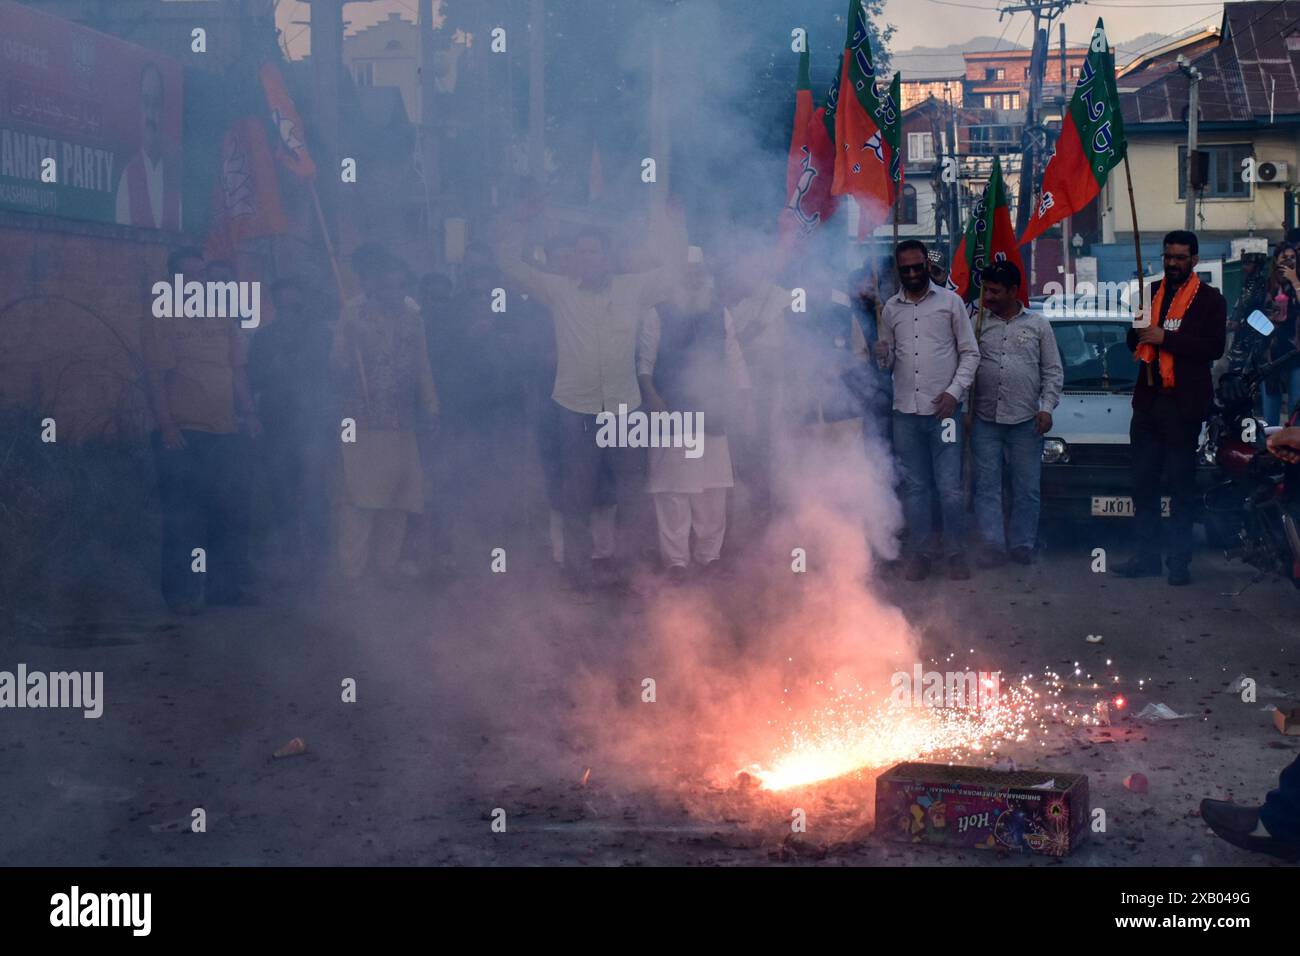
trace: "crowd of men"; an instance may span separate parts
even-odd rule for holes
[[[656,225],[656,253],[620,253],[609,234],[590,227],[525,250],[529,216],[497,223],[495,246],[472,246],[456,279],[432,273],[419,282],[406,264],[378,245],[362,246],[349,261],[362,293],[332,311],[320,292],[291,277],[272,284],[273,318],[254,331],[212,319],[148,319],[141,330],[163,511],[162,591],[174,611],[250,601],[250,553],[308,584],[332,577],[346,590],[373,576],[389,586],[450,573],[515,542],[520,531],[549,552],[573,595],[626,587],[631,569],[653,557],[672,584],[726,572],[729,557],[790,503],[791,436],[857,442],[871,455],[892,455],[905,522],[899,568],[908,581],[939,573],[963,581],[975,568],[1033,562],[1037,550],[1042,452],[1063,387],[1062,362],[1050,322],[1026,306],[1018,267],[1000,260],[981,271],[979,301],[967,304],[952,289],[941,261],[917,239],[898,242],[891,262],[862,268],[842,293],[822,270],[778,284],[765,257],[687,246],[683,221],[665,214]],[[1115,570],[1128,577],[1166,573],[1173,586],[1190,582],[1196,441],[1212,402],[1212,366],[1224,354],[1228,312],[1222,295],[1196,276],[1197,237],[1179,230],[1164,237],[1164,273],[1127,338],[1139,367],[1131,417],[1135,554]],[[1278,349],[1295,348],[1295,250],[1283,244],[1268,282],[1249,280],[1235,311],[1274,299]],[[667,422],[663,442],[605,441],[607,419],[640,411]],[[169,273],[229,281],[232,267],[183,248],[168,260]],[[1279,420],[1281,393],[1300,394],[1299,379],[1263,394],[1264,413]],[[694,415],[702,424],[693,452],[686,430]],[[1172,497],[1170,521],[1160,521],[1160,496]]]

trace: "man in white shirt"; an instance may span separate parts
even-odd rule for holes
[[[1022,280],[1018,267],[1003,260],[983,269],[981,287],[986,314],[978,333],[981,360],[976,379],[971,427],[975,512],[984,552],[980,559],[987,566],[1003,565],[1008,555],[1019,564],[1030,564],[1037,536],[1040,502],[1040,479],[1044,435],[1050,430],[1063,385],[1063,368],[1051,324],[1043,315],[1025,310],[1018,295]],[[1011,491],[1009,530],[1004,530],[1003,475],[1009,472]]]
[[[874,350],[880,365],[893,370],[893,445],[902,473],[902,496],[907,529],[905,577],[915,582],[923,579],[930,571],[928,552],[932,530],[931,499],[937,487],[942,511],[944,552],[949,579],[964,580],[971,576],[964,556],[965,496],[961,481],[962,447],[958,409],[974,379],[981,358],[965,304],[956,293],[932,283],[926,247],[921,241],[909,239],[899,243],[894,254],[902,288],[885,303]]]
[[[557,367],[552,399],[561,407],[561,480],[565,529],[565,567],[571,589],[584,593],[595,583],[589,515],[596,504],[602,464],[614,471],[619,504],[631,504],[637,475],[643,471],[643,449],[603,448],[596,443],[599,412],[631,412],[642,405],[636,370],[636,351],[645,311],[670,297],[678,283],[678,276],[685,259],[684,242],[680,262],[670,254],[666,265],[643,273],[615,274],[610,263],[608,235],[596,228],[585,228],[576,237],[570,261],[572,276],[539,271],[521,258],[522,236],[518,227],[506,229],[498,248],[498,263],[503,273],[550,310],[556,333]]]

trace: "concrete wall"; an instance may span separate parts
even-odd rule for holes
[[[58,442],[76,443],[93,438],[116,439],[139,436],[152,426],[138,369],[141,320],[150,314],[150,286],[164,271],[168,247],[160,242],[114,236],[112,229],[71,228],[60,230],[34,228],[15,217],[0,217],[0,406],[16,406],[56,419]]]
[[[1128,150],[1141,233],[1161,234],[1184,227],[1185,202],[1178,198],[1178,147],[1186,143],[1186,133],[1179,135],[1130,137]],[[1199,206],[1205,225],[1198,224],[1197,233],[1247,235],[1253,228],[1254,234],[1280,238],[1283,232],[1285,187],[1254,184],[1249,199],[1206,199]],[[1292,164],[1292,180],[1297,177],[1297,140],[1294,133],[1274,130],[1252,131],[1236,133],[1208,133],[1198,138],[1201,145],[1254,142],[1256,160],[1282,160]],[[1118,234],[1131,234],[1133,229],[1125,175],[1122,166],[1114,170],[1108,183],[1106,225]]]

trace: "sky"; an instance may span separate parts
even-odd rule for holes
[[[990,0],[885,0],[885,19],[898,28],[891,46],[897,51],[919,46],[939,47],[981,36],[1000,36],[1026,47],[1031,44],[1032,16],[1026,12],[1005,16],[999,24],[997,9],[1014,5]],[[1100,0],[1098,2],[1076,3],[1063,13],[1068,44],[1082,44],[1089,38],[1098,17],[1103,17],[1110,40],[1122,47],[1124,41],[1149,32],[1177,35],[1186,31],[1219,25],[1224,3],[1198,0]],[[1054,26],[1053,45],[1057,39]]]
[[[1029,46],[1032,18],[1027,12],[1006,16],[999,24],[997,10],[1013,4],[989,0],[885,0],[885,19],[898,28],[891,46],[898,51],[920,46],[943,46],[983,35],[1001,36],[1025,46]],[[1206,0],[1101,0],[1074,4],[1063,14],[1069,44],[1086,42],[1099,15],[1105,19],[1110,40],[1122,46],[1124,41],[1152,31],[1174,35],[1219,24],[1223,3]],[[394,11],[412,21],[416,20],[417,0],[373,0],[347,4],[344,13],[350,33],[387,18]],[[296,22],[309,20],[310,6],[300,0],[280,0],[276,18],[288,37],[293,57],[301,56],[309,50],[307,26]],[[552,3],[588,3],[600,0],[547,0]],[[791,8],[797,16],[798,0],[791,0]]]

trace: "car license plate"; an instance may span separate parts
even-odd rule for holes
[[[1111,517],[1134,517],[1134,507],[1133,498],[1126,496],[1092,496],[1091,511],[1092,516]],[[1169,517],[1171,497],[1162,495],[1161,502],[1161,517]]]

